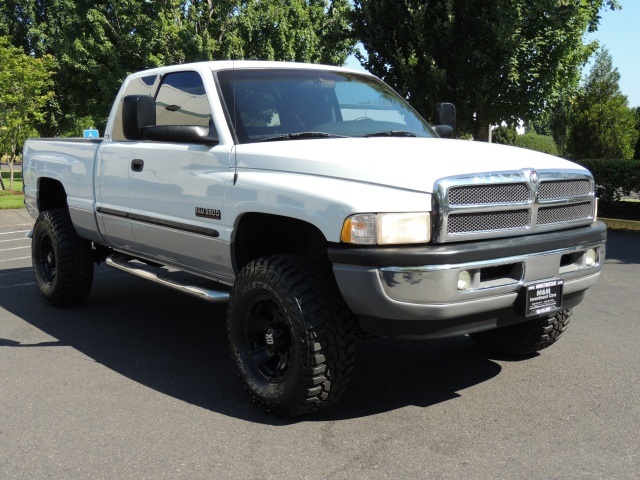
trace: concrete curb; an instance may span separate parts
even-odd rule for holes
[[[640,221],[625,220],[617,219],[602,218],[598,217],[598,221],[599,220],[606,224],[609,230],[623,230],[640,231]]]
[[[0,209],[0,226],[14,226],[29,227],[33,226],[35,221],[27,212],[26,207],[21,209]]]

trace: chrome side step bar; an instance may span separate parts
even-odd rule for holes
[[[228,302],[230,296],[229,292],[209,289],[194,285],[185,283],[169,278],[162,276],[155,272],[149,270],[153,268],[141,263],[131,264],[132,258],[126,255],[114,254],[107,257],[105,263],[109,266],[114,268],[139,277],[191,295],[209,302],[216,303],[221,303]]]

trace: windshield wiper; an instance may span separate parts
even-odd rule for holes
[[[414,133],[408,131],[398,130],[393,130],[389,131],[382,131],[380,132],[363,134],[363,137],[417,137],[418,135]]]
[[[292,133],[273,136],[258,140],[255,142],[264,142],[286,140],[304,139],[325,138],[346,138],[345,136],[339,135],[322,132],[311,132],[306,132]]]

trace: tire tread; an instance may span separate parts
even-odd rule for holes
[[[548,317],[540,318],[521,323],[500,328],[476,333],[469,335],[475,342],[487,351],[511,357],[520,357],[527,356],[544,349],[555,343],[566,329],[573,311],[569,309],[557,313]]]

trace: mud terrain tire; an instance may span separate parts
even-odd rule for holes
[[[32,261],[36,284],[44,300],[51,305],[60,307],[75,305],[83,302],[89,294],[92,286],[94,266],[92,247],[90,242],[79,237],[73,227],[68,211],[64,209],[56,209],[42,212],[36,221],[32,241]]]
[[[242,269],[232,290],[227,323],[230,351],[238,375],[254,402],[266,410],[285,417],[294,417],[323,409],[335,403],[343,394],[349,382],[354,364],[355,340],[353,319],[337,288],[329,263],[314,262],[299,256],[278,255],[266,257],[251,262]]]

